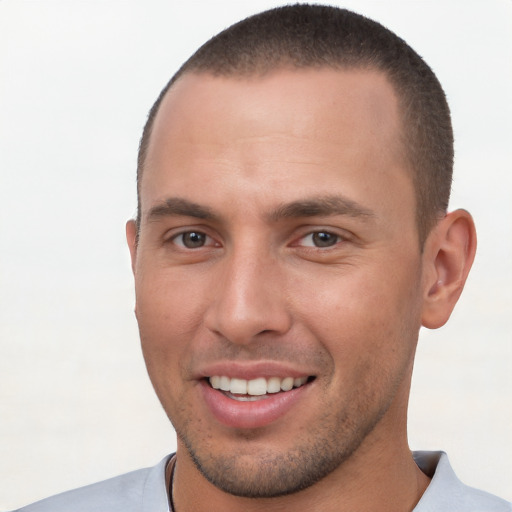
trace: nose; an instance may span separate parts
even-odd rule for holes
[[[288,331],[291,325],[291,316],[287,306],[284,272],[274,258],[265,251],[239,250],[224,258],[217,271],[211,302],[204,318],[207,328],[232,343],[244,345],[249,344],[265,335],[281,335]]]

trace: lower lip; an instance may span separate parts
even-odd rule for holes
[[[303,396],[312,383],[309,383],[286,392],[282,392],[268,395],[264,398],[254,401],[240,401],[227,397],[223,392],[213,389],[206,381],[202,381],[200,386],[206,404],[213,415],[219,422],[228,427],[242,429],[253,429],[266,426],[276,421],[287,413]]]

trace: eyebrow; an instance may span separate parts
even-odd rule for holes
[[[270,213],[269,218],[273,221],[289,218],[311,217],[318,216],[328,216],[341,215],[353,217],[371,218],[375,217],[375,213],[350,199],[337,195],[323,196],[294,201],[290,203],[283,204]]]
[[[320,216],[328,216],[341,215],[353,217],[371,218],[375,217],[375,213],[351,200],[337,195],[309,198],[295,201],[281,205],[276,208],[267,215],[268,219],[273,222],[289,218],[298,218]],[[148,213],[148,222],[155,221],[162,217],[173,216],[180,216],[191,217],[203,220],[218,220],[219,218],[210,208],[182,198],[172,197],[151,208]]]
[[[150,209],[147,215],[148,221],[155,221],[162,217],[173,216],[181,216],[192,217],[204,220],[215,220],[217,217],[210,208],[206,207],[185,199],[179,198],[168,198],[162,203],[155,206]]]

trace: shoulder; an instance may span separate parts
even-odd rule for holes
[[[106,480],[50,497],[19,509],[14,512],[115,512],[119,511],[126,512],[164,512],[168,511],[165,475],[165,468],[171,456],[167,456],[159,464],[153,467],[141,469]]]
[[[445,452],[415,452],[414,457],[417,464],[426,474],[432,477],[431,483],[413,512],[440,512],[444,511],[455,512],[512,512],[512,504],[502,499],[488,493],[465,485],[456,477]]]

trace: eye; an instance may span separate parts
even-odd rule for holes
[[[300,245],[307,247],[314,247],[321,248],[332,247],[338,243],[343,239],[338,235],[334,234],[327,231],[318,231],[309,234],[303,237],[300,241]]]
[[[189,231],[187,232],[181,233],[173,237],[172,241],[177,245],[184,248],[189,249],[195,249],[200,248],[206,246],[211,246],[216,244],[213,239],[204,233],[197,231]]]

